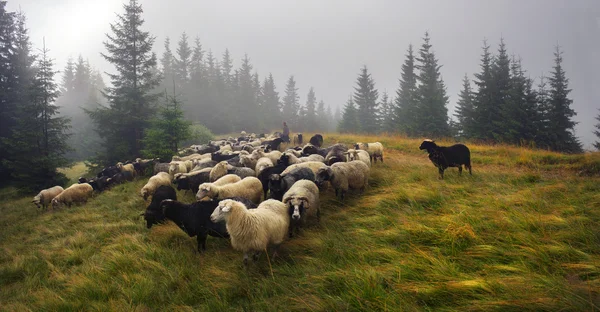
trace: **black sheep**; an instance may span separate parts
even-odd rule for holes
[[[344,153],[348,151],[348,148],[342,144],[336,144],[326,149],[328,149],[329,150],[325,157],[325,163],[329,166],[337,162],[345,162],[346,160]]]
[[[149,205],[146,209],[145,213],[141,214],[144,216],[148,230],[153,225],[162,222],[165,218],[160,206],[160,203],[164,200],[170,199],[173,200],[177,200],[176,192],[174,188],[170,186],[161,185],[157,189],[152,197],[151,203]]]
[[[200,184],[205,183],[210,181],[209,177],[210,173],[210,170],[206,170],[199,172],[193,172],[196,174],[183,174],[174,179],[173,183],[177,185],[177,190],[190,190],[197,194]]]
[[[312,145],[306,145],[302,150],[302,156],[308,156],[313,154],[317,154],[322,156],[325,157],[327,156],[328,150],[324,148],[320,148],[316,146]]]
[[[127,181],[133,181],[134,177],[132,173],[128,171],[124,171],[119,173],[118,173],[107,179],[107,185],[119,184],[123,183]]]
[[[195,202],[191,204],[186,204],[173,200],[163,200],[160,205],[164,218],[171,220],[175,223],[186,233],[191,237],[197,236],[198,251],[202,252],[206,250],[206,240],[209,235],[214,237],[229,238],[225,222],[221,222],[215,223],[211,221],[210,217],[220,200],[202,201]],[[239,197],[228,198],[244,203],[250,209],[255,208],[258,206],[247,199]]]
[[[270,198],[275,199],[280,201],[283,199],[283,195],[289,190],[296,181],[303,180],[307,180],[315,182],[315,175],[313,171],[309,168],[305,167],[299,167],[292,170],[284,176],[277,174],[272,174],[269,178],[269,183]]]
[[[323,144],[323,136],[320,134],[315,134],[310,138],[309,143],[317,147],[321,147]]]
[[[462,144],[456,144],[448,147],[442,146],[438,146],[433,140],[424,140],[419,149],[422,150],[426,150],[429,154],[429,158],[432,162],[439,170],[439,178],[443,180],[444,170],[450,167],[458,167],[459,171],[459,175],[462,175],[462,165],[469,170],[469,174],[472,175],[472,171],[470,159],[470,151],[468,147]]]
[[[278,150],[282,142],[284,142],[284,139],[280,138],[275,138],[275,139],[268,141],[264,141],[263,144],[265,147],[264,151],[267,152]]]
[[[263,189],[264,196],[263,198],[267,199],[267,195],[269,188],[269,179],[271,175],[275,174],[280,175],[289,165],[289,155],[287,160],[283,160],[284,156],[282,156],[275,166],[265,168],[261,172],[257,177],[261,182]]]
[[[211,160],[218,162],[228,160],[238,156],[237,154],[233,154],[225,155],[220,152],[213,152],[211,156]]]
[[[302,145],[303,143],[303,135],[302,133],[298,133],[294,138],[293,143],[295,145]]]
[[[216,146],[215,146],[208,144],[209,145],[204,145],[197,148],[196,147],[196,152],[200,154],[213,153],[219,150],[220,149]]]
[[[120,170],[115,166],[108,166],[110,167],[105,167],[97,176],[98,178],[104,176],[108,177],[109,178],[117,174],[118,173],[120,173]]]

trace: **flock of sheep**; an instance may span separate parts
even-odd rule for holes
[[[351,150],[341,143],[324,148],[321,134],[314,135],[306,145],[302,146],[302,134],[295,137],[294,142],[300,144],[290,148],[279,136],[260,137],[242,132],[242,137],[213,141],[205,145],[194,145],[182,151],[168,163],[152,160],[138,159],[134,162],[122,163],[104,168],[94,179],[82,178],[67,189],[57,186],[42,191],[32,200],[36,205],[46,207],[51,203],[53,208],[86,201],[96,191],[101,192],[111,185],[133,180],[137,176],[152,175],[140,191],[140,195],[146,200],[151,197],[150,203],[142,214],[149,228],[168,219],[176,224],[191,237],[197,236],[198,252],[206,249],[207,236],[230,238],[233,249],[244,252],[244,263],[248,264],[249,254],[254,260],[270,245],[275,247],[274,253],[287,236],[291,237],[311,218],[320,221],[320,194],[331,186],[342,201],[349,190],[358,190],[362,193],[368,184],[371,165],[379,160],[383,162],[384,147],[381,143],[356,143]],[[463,164],[471,174],[470,151],[465,145],[459,144],[448,147],[438,146],[433,140],[426,140],[420,146],[420,150],[427,150],[430,159],[439,170],[441,180],[447,167],[458,167],[461,174]],[[189,190],[196,194],[196,201],[188,204],[178,201],[174,185],[180,190]]]
[[[248,264],[249,254],[254,259],[270,245],[275,246],[274,256],[279,245],[303,226],[308,217],[320,221],[320,193],[331,187],[342,201],[349,190],[364,191],[367,186],[372,162],[383,161],[383,145],[379,143],[357,143],[350,149],[341,143],[323,148],[323,137],[319,134],[313,136],[307,144],[303,146],[301,133],[293,140],[299,144],[292,148],[275,134],[267,137],[243,133],[239,138],[231,138],[210,142],[204,145],[194,145],[182,151],[168,163],[152,160],[137,159],[133,162],[122,163],[104,168],[92,179],[80,178],[79,182],[64,190],[59,186],[41,191],[33,200],[36,205],[46,207],[51,203],[53,208],[86,201],[95,191],[100,192],[115,184],[133,180],[137,176],[152,175],[140,191],[141,196],[151,202],[142,214],[149,228],[168,219],[176,224],[191,237],[196,236],[200,253],[206,249],[207,236],[229,238],[234,249],[244,252],[244,263]],[[196,194],[196,201],[191,203],[178,202],[174,185],[179,190],[189,190]]]

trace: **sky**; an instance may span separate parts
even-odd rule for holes
[[[156,37],[155,50],[160,57],[165,37],[170,36],[173,46],[184,30],[191,38],[198,36],[205,49],[220,57],[227,47],[235,60],[234,67],[246,53],[261,77],[273,73],[279,94],[283,94],[286,80],[291,75],[295,76],[303,104],[309,88],[314,87],[317,97],[333,107],[342,107],[353,90],[361,67],[367,65],[379,91],[395,94],[408,45],[413,44],[417,50],[426,31],[430,33],[432,46],[442,66],[441,71],[449,97],[448,109],[452,112],[465,74],[472,78],[479,69],[482,42],[485,38],[495,51],[502,36],[510,53],[520,57],[529,75],[537,80],[552,70],[555,46],[560,45],[564,52],[564,68],[570,81],[572,107],[577,113],[576,134],[589,149],[595,137],[592,133],[600,107],[600,0],[436,0],[422,1],[386,0],[357,1],[353,0],[257,0],[197,1],[181,0],[140,0],[144,10],[145,29]],[[44,37],[59,70],[63,68],[69,56],[76,57],[80,54],[95,67],[108,72],[115,71],[99,54],[104,51],[103,43],[125,0],[8,0],[8,10],[21,10],[26,13],[33,47],[40,47]]]

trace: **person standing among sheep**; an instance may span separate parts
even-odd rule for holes
[[[283,129],[281,138],[285,141],[284,142],[290,143],[290,138],[289,136],[290,132],[286,122],[283,122]]]

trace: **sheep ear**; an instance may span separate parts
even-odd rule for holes
[[[229,212],[231,210],[231,206],[227,205],[222,207],[221,206],[221,211],[224,212]]]

